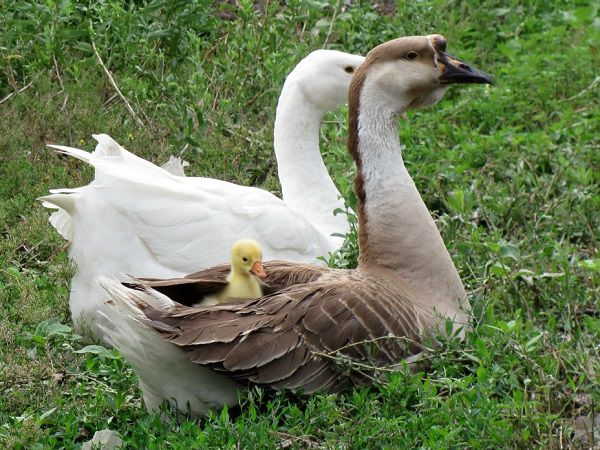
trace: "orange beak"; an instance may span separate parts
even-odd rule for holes
[[[252,266],[251,271],[254,274],[258,277],[262,279],[266,278],[267,275],[264,270],[261,261],[255,261]]]

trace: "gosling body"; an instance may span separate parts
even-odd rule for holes
[[[262,248],[256,241],[249,239],[240,239],[232,246],[231,270],[227,278],[228,286],[218,294],[206,297],[195,306],[207,306],[219,304],[227,302],[233,299],[256,299],[263,295],[260,279],[266,277],[262,265]]]

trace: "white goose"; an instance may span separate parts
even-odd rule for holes
[[[439,233],[406,168],[401,155],[397,119],[405,111],[438,103],[451,83],[491,83],[491,78],[446,53],[446,40],[440,35],[401,38],[373,48],[355,75],[350,88],[349,138],[348,146],[357,168],[355,187],[359,199],[360,261],[356,270],[336,270],[297,262],[275,261],[264,263],[269,295],[243,304],[226,304],[213,307],[186,307],[201,292],[211,289],[228,275],[228,265],[208,269],[181,279],[153,281],[131,279],[127,284],[104,278],[101,283],[112,297],[106,315],[122,333],[108,334],[138,374],[148,409],[156,408],[158,399],[167,398],[181,410],[203,415],[208,409],[236,403],[236,389],[252,384],[271,389],[336,392],[355,384],[369,382],[361,371],[349,371],[347,365],[337,365],[328,356],[333,354],[377,367],[392,366],[421,352],[422,338],[444,332],[447,319],[460,328],[468,323],[469,304],[461,281]]]
[[[98,144],[94,153],[63,146],[52,146],[61,152],[79,158],[95,167],[95,179],[90,185],[75,189],[59,189],[40,199],[46,207],[59,208],[50,218],[52,225],[71,243],[70,256],[77,268],[71,284],[70,309],[76,325],[84,325],[82,331],[103,339],[95,323],[99,320],[98,311],[107,296],[94,280],[100,275],[127,273],[139,276],[176,277],[229,260],[231,245],[240,238],[252,238],[261,243],[266,259],[282,258],[308,262],[337,249],[342,241],[331,233],[345,233],[348,229],[346,217],[332,214],[336,208],[343,208],[343,200],[325,168],[319,149],[319,124],[324,114],[347,101],[347,91],[353,71],[364,61],[364,57],[328,50],[317,50],[301,61],[286,79],[277,108],[274,144],[284,201],[268,192],[213,179],[176,176],[128,152],[107,135],[95,135]]]

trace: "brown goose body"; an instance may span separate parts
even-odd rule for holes
[[[111,296],[137,311],[137,319],[173,345],[173,352],[182,351],[190,361],[239,385],[256,384],[273,389],[336,392],[366,380],[363,373],[338,365],[331,355],[338,354],[359,363],[367,362],[378,367],[394,365],[422,350],[420,343],[427,336],[442,332],[448,318],[461,328],[468,322],[469,306],[462,283],[435,225],[403,163],[397,131],[397,117],[406,110],[437,103],[451,83],[490,83],[490,77],[446,54],[444,37],[434,36],[401,38],[381,45],[372,50],[356,73],[350,88],[349,150],[357,167],[355,186],[359,200],[360,246],[359,267],[354,270],[339,270],[285,261],[266,262],[265,296],[249,302],[226,304],[213,307],[189,307],[188,298],[197,298],[198,293],[215,288],[229,270],[227,265],[205,270],[177,280],[134,280],[125,287],[114,283],[103,282]]]
[[[212,368],[245,385],[251,383],[274,389],[302,390],[306,395],[317,391],[336,392],[368,380],[359,372],[341,371],[328,356],[336,355],[387,367],[421,351],[419,343],[434,319],[431,312],[417,307],[411,294],[386,279],[357,270],[338,270],[287,261],[273,261],[263,264],[267,273],[265,293],[274,293],[253,301],[230,302],[216,307],[188,307],[185,300],[222,286],[229,268],[227,264],[193,274],[184,279],[141,281],[127,284],[134,291],[160,291],[176,302],[167,311],[140,300],[138,305],[144,313],[145,323],[160,332],[163,338],[184,349],[192,361]]]

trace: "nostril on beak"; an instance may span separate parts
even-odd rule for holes
[[[437,49],[441,51],[445,51],[447,46],[447,41],[441,36],[440,36],[435,39],[435,45]]]
[[[461,63],[460,62],[459,67],[462,69],[467,71],[471,71],[471,69],[468,65]]]

